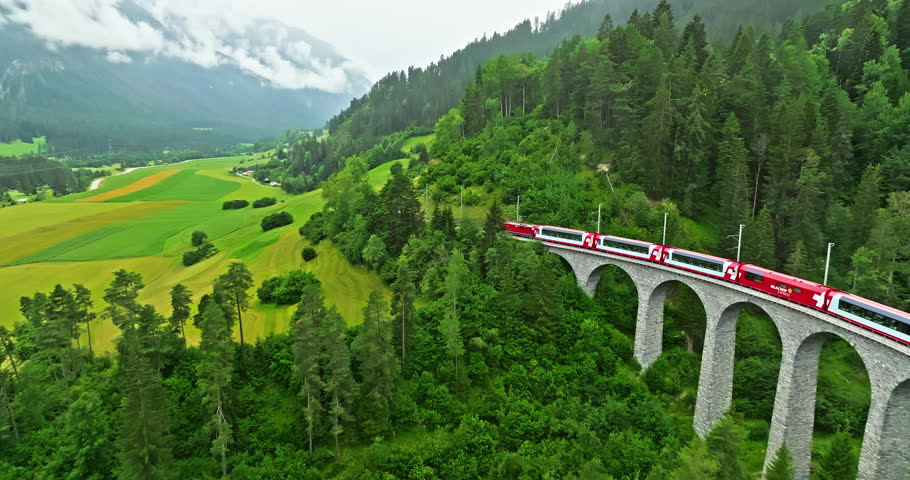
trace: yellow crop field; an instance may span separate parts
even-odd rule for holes
[[[4,238],[46,226],[58,225],[82,217],[87,217],[104,212],[124,208],[124,204],[91,203],[75,208],[70,204],[43,202],[35,202],[12,207],[0,208],[0,238]]]
[[[148,215],[158,211],[179,205],[184,202],[142,202],[134,204],[119,205],[117,209],[102,209],[97,213],[85,216],[75,216],[76,213],[82,213],[82,207],[69,204],[57,204],[53,207],[69,207],[70,211],[63,215],[64,217],[72,215],[74,218],[54,224],[46,224],[8,237],[0,238],[0,245],[5,245],[0,251],[0,265],[8,265],[21,258],[43,250],[59,243],[107,226]],[[59,208],[52,208],[53,211],[65,211]],[[51,213],[36,211],[36,213]],[[27,208],[23,206],[14,208]]]
[[[101,202],[124,196],[144,189],[150,187],[175,174],[180,171],[177,169],[171,169],[155,173],[151,175],[142,178],[130,184],[120,188],[89,197],[76,200],[76,202]]]

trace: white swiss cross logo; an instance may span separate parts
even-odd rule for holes
[[[824,303],[824,295],[823,293],[819,293],[817,294],[812,296],[812,299],[816,301],[816,307],[820,309],[821,309]]]

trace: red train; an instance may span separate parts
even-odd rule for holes
[[[848,321],[904,344],[910,345],[910,314],[836,289],[753,265],[705,254],[637,240],[552,226],[506,222],[502,224],[511,235],[518,236],[594,250],[658,263],[735,283],[827,313]]]

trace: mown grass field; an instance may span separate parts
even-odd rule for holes
[[[0,324],[9,326],[23,318],[18,311],[19,297],[50,291],[57,282],[67,287],[78,282],[92,290],[97,309],[101,310],[103,290],[109,285],[114,271],[122,268],[142,274],[145,285],[139,300],[154,305],[165,317],[171,313],[169,291],[177,282],[189,286],[197,302],[232,261],[239,260],[248,264],[256,283],[251,295],[263,280],[298,268],[312,272],[321,280],[328,303],[334,304],[349,323],[359,322],[370,291],[384,288],[378,276],[349,264],[329,242],[317,246],[318,258],[304,263],[299,254],[305,244],[296,229],[323,206],[320,190],[297,196],[287,195],[280,189],[259,185],[247,178],[229,173],[242,157],[231,157],[144,168],[106,179],[99,189],[31,204],[0,209],[1,239],[5,247],[0,255]],[[247,341],[286,329],[295,307],[262,306],[255,297],[244,317],[244,331]],[[191,267],[182,266],[181,255],[190,248],[190,236],[195,229],[205,231],[220,253]],[[98,319],[91,324],[93,345],[97,350],[111,350],[119,331],[108,319]],[[278,204],[266,208],[223,211],[221,205],[224,200],[241,199],[252,201],[262,197],[276,197]],[[261,231],[260,222],[263,216],[285,209],[295,217],[295,224],[267,232]],[[384,164],[370,172],[370,183],[378,188],[386,182],[392,164]],[[198,332],[188,327],[189,340],[198,342]]]
[[[28,143],[18,139],[11,142],[0,142],[0,156],[13,156],[26,155],[39,152],[46,147],[46,141],[45,137],[37,137],[33,139],[32,143]]]

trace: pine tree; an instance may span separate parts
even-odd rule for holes
[[[642,155],[646,160],[645,169],[648,173],[646,180],[647,191],[650,195],[657,196],[663,195],[668,186],[673,166],[672,155],[674,148],[672,140],[675,129],[675,120],[678,115],[675,101],[672,97],[667,75],[664,75],[654,96],[646,104],[647,108],[650,113],[641,123],[641,131],[640,150]]]
[[[171,328],[173,332],[180,332],[184,341],[184,346],[186,346],[186,334],[185,330],[186,322],[189,318],[191,313],[190,308],[192,300],[192,293],[184,284],[177,284],[172,289],[170,294],[171,298],[172,314],[169,320]]]
[[[212,417],[205,426],[213,438],[211,452],[220,459],[222,470],[222,479],[227,477],[227,459],[228,445],[233,441],[232,428],[225,414],[225,407],[233,369],[234,345],[231,338],[233,322],[225,316],[223,309],[215,302],[208,302],[200,324],[201,336],[200,349],[202,356],[197,367],[198,375],[198,383],[203,394],[203,400]]]
[[[363,311],[364,320],[360,334],[355,345],[355,355],[360,367],[359,371],[361,379],[361,406],[359,410],[362,414],[361,422],[364,433],[371,437],[384,433],[390,428],[390,405],[395,380],[399,369],[391,342],[391,332],[387,316],[388,307],[381,292],[373,290]]]
[[[851,239],[856,242],[846,248],[865,244],[874,225],[877,213],[881,205],[881,198],[882,168],[878,165],[869,165],[864,172],[851,210]]]
[[[695,15],[689,23],[684,28],[680,41],[680,50],[691,44],[694,50],[697,64],[697,70],[701,69],[708,56],[707,46],[708,44],[704,23],[699,15]]]
[[[248,308],[249,302],[249,296],[248,291],[253,285],[253,280],[252,275],[246,265],[240,262],[231,262],[226,273],[218,277],[215,283],[215,290],[219,294],[236,309],[241,343],[241,360],[242,360],[244,344],[244,338],[242,318],[242,312]]]
[[[743,261],[765,267],[771,269],[777,268],[777,260],[775,252],[774,241],[775,238],[769,210],[765,206],[757,216],[752,218],[749,222],[743,234]]]
[[[743,446],[746,436],[745,431],[736,425],[732,417],[726,415],[717,423],[705,439],[710,453],[718,462],[719,469],[717,473],[717,480],[744,480],[748,478],[740,462]]]
[[[717,461],[710,456],[707,445],[700,439],[695,436],[688,445],[680,450],[678,455],[679,459],[679,465],[673,472],[671,476],[672,480],[715,480],[720,467]]]
[[[91,322],[98,316],[92,311],[93,305],[93,301],[91,297],[91,293],[87,288],[80,284],[74,284],[73,287],[75,305],[79,322],[85,323],[89,350],[89,354],[93,356],[93,349],[91,333]]]
[[[787,258],[785,266],[785,272],[793,276],[800,278],[808,279],[809,275],[809,263],[808,254],[806,250],[805,244],[802,240],[798,240],[792,252]]]
[[[784,443],[776,453],[775,457],[765,474],[764,480],[794,480],[794,469],[791,456],[785,444]]]
[[[343,318],[333,307],[327,313],[325,320],[322,325],[324,331],[319,335],[323,342],[325,361],[323,376],[325,380],[323,386],[326,398],[329,403],[328,412],[332,420],[330,432],[334,439],[336,458],[340,458],[340,449],[339,438],[344,432],[343,423],[351,419],[351,405],[357,389],[350,369],[351,361],[351,356],[345,339],[346,325]]]
[[[739,224],[745,221],[751,209],[751,190],[748,175],[748,154],[741,136],[740,124],[734,113],[728,116],[721,133],[721,138],[718,149],[717,184],[719,199],[720,219],[719,224],[724,240],[722,244],[725,250],[736,246],[735,240],[728,237],[737,233]]]
[[[105,291],[103,298],[108,305],[105,309],[105,313],[121,330],[133,327],[130,323],[134,320],[140,308],[138,301],[138,291],[144,287],[141,275],[121,269],[114,273],[114,279],[111,284]]]
[[[829,447],[819,460],[816,472],[816,478],[819,480],[837,480],[842,479],[855,478],[857,469],[856,458],[852,447],[850,434],[841,430],[833,436]]]
[[[456,223],[452,211],[450,207],[440,208],[438,206],[434,208],[433,215],[430,224],[430,229],[443,233],[447,240],[454,240],[456,233]]]
[[[309,285],[302,291],[301,300],[292,319],[292,333],[294,357],[294,372],[301,386],[300,394],[306,401],[305,414],[307,429],[309,451],[313,452],[314,438],[322,421],[321,414],[323,409],[321,398],[323,383],[320,370],[321,358],[321,340],[319,336],[326,314],[324,303],[318,285]]]
[[[614,23],[611,15],[609,13],[604,16],[597,33],[596,38],[601,41],[605,40],[607,38],[614,27]]]
[[[389,253],[393,257],[397,257],[412,234],[416,233],[422,225],[421,207],[412,183],[398,162],[391,167],[391,176],[381,191],[379,196],[380,210],[379,217],[384,218],[381,227],[385,243]]]
[[[903,0],[898,8],[895,25],[896,26],[895,37],[895,44],[900,51],[901,55],[902,63],[904,69],[910,71],[910,0]]]
[[[464,354],[464,343],[461,337],[459,315],[459,300],[462,294],[462,289],[469,272],[467,265],[462,254],[459,250],[454,250],[452,253],[446,278],[446,291],[444,300],[447,305],[447,309],[440,323],[440,332],[443,338],[447,355],[453,360],[455,390],[458,391],[459,375],[459,357]]]
[[[15,349],[10,333],[5,326],[0,325],[0,348],[7,358],[17,381],[19,381],[19,374],[16,360],[14,356]]]
[[[393,296],[391,309],[392,314],[400,325],[401,360],[402,366],[404,366],[406,355],[406,349],[409,333],[409,325],[413,322],[414,308],[414,303],[416,299],[416,292],[408,262],[406,257],[402,256],[399,260],[399,264],[397,278],[392,287]]]
[[[121,429],[119,447],[122,468],[120,478],[127,480],[169,479],[173,477],[172,439],[168,431],[168,423],[164,389],[162,379],[147,357],[143,354],[137,331],[131,327],[126,326],[118,343],[119,363],[125,387],[124,401],[121,410]]]

